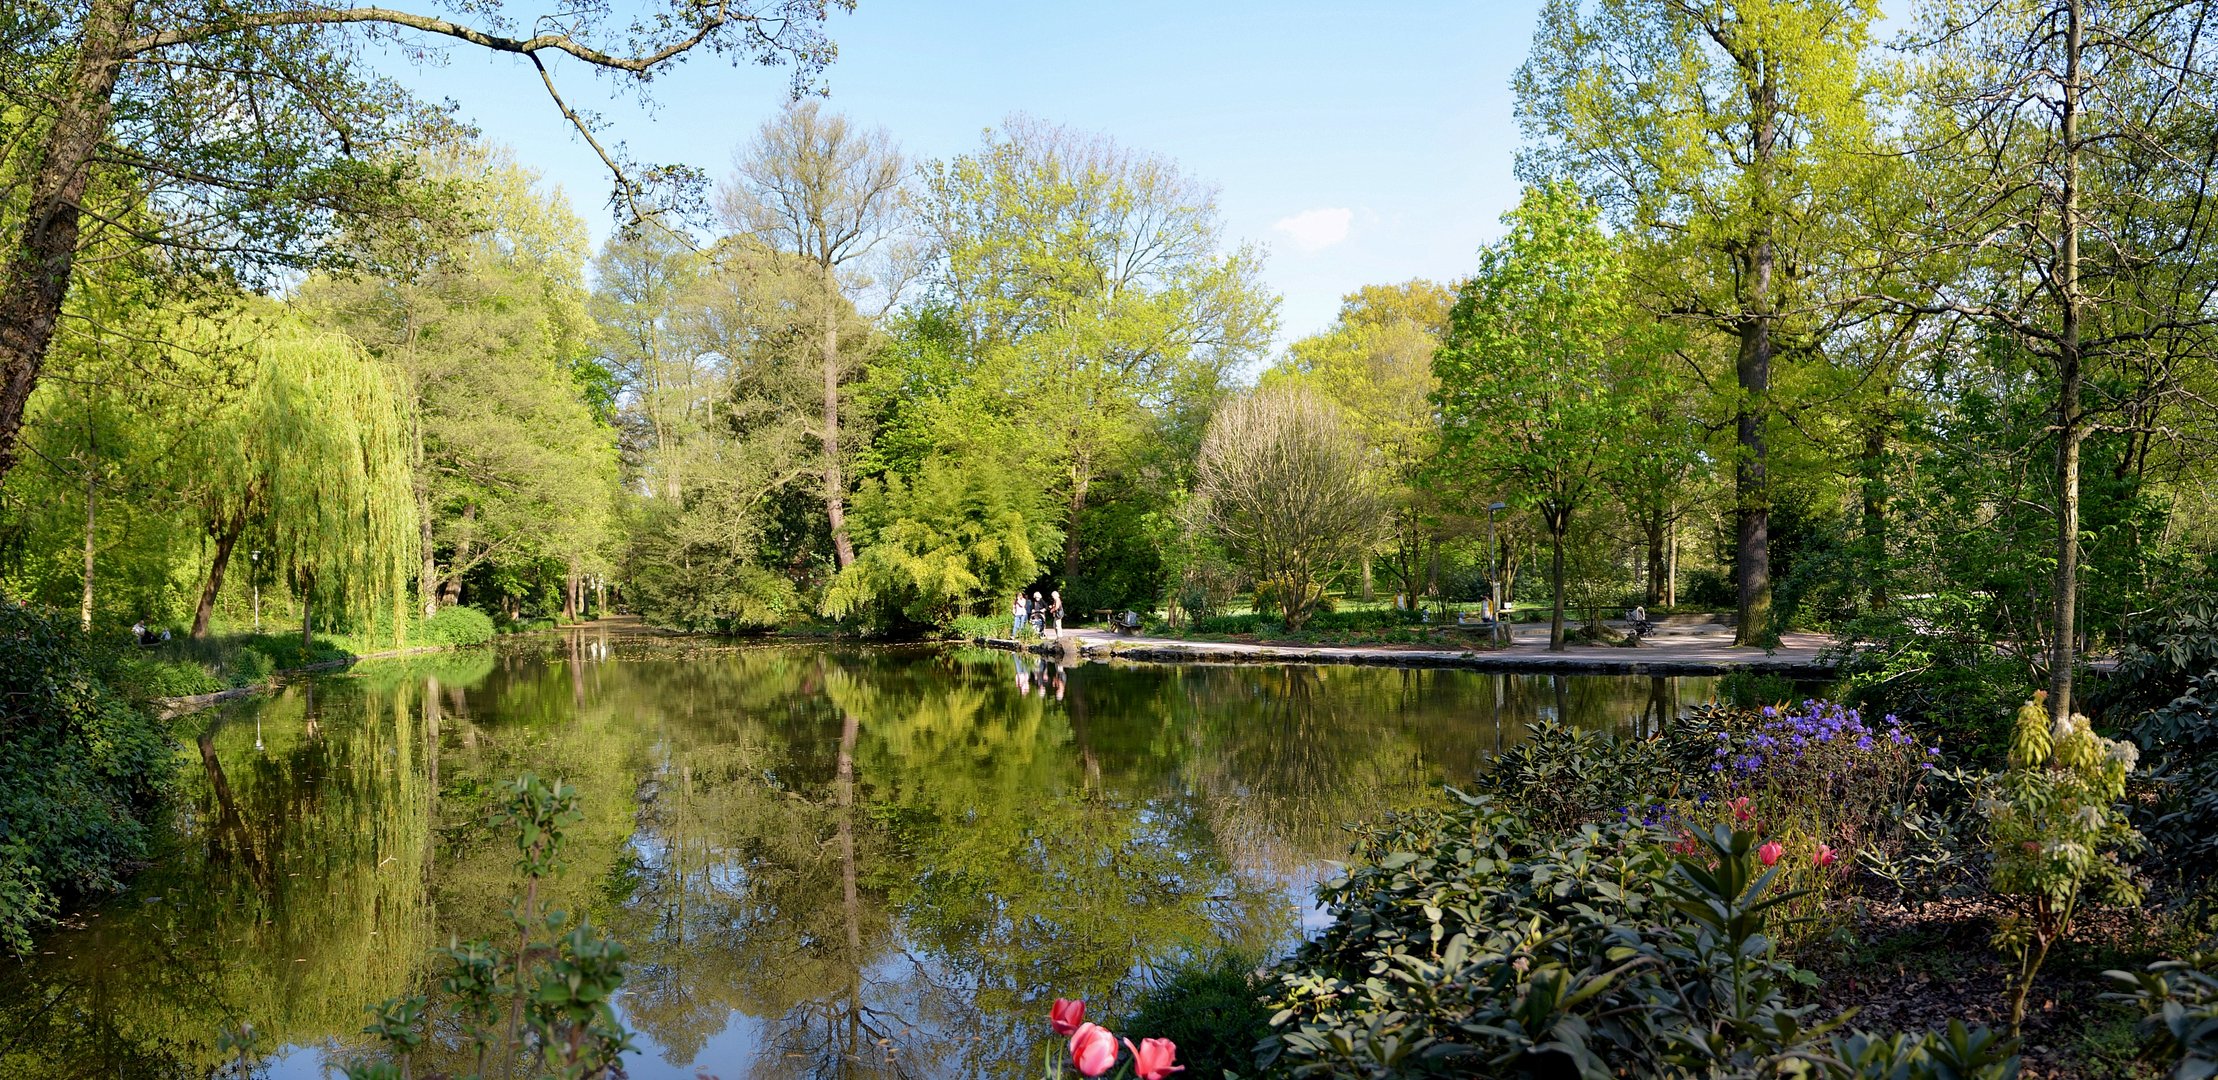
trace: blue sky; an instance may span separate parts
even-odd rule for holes
[[[887,130],[913,159],[944,157],[974,148],[982,131],[1012,113],[1027,113],[1174,158],[1188,173],[1218,185],[1228,237],[1267,244],[1266,280],[1283,296],[1281,342],[1326,327],[1342,294],[1362,284],[1465,274],[1517,195],[1511,161],[1517,140],[1508,81],[1531,41],[1538,0],[1336,5],[1228,0],[1216,3],[938,3],[862,0],[853,14],[835,14],[829,25],[841,54],[826,74],[831,106]],[[572,62],[555,70],[572,104],[601,113],[640,162],[687,162],[726,176],[734,149],[785,102],[786,74],[701,57],[653,83],[654,108],[644,111]],[[454,99],[465,116],[568,192],[601,240],[610,227],[605,172],[554,110],[525,62],[460,48],[442,68],[389,67],[424,97]]]

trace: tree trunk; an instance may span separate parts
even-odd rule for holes
[[[419,596],[423,616],[428,619],[437,614],[440,583],[435,558],[433,523],[428,488],[419,475],[416,487],[416,495],[419,513],[419,535],[422,562],[419,579]]]
[[[455,549],[450,559],[449,570],[441,589],[441,602],[451,605],[460,603],[464,586],[463,577],[473,559],[473,547],[474,523],[479,508],[472,502],[464,507],[461,524],[457,531]]]
[[[842,570],[854,561],[854,551],[845,526],[844,483],[839,455],[839,378],[837,308],[838,292],[833,267],[827,262],[823,267],[825,292],[822,354],[823,404],[822,435],[824,494],[827,515],[837,566]]]
[[[127,32],[132,0],[87,0],[73,70],[54,105],[54,120],[42,143],[32,151],[16,175],[29,178],[23,231],[9,250],[0,277],[0,479],[4,479],[20,458],[18,444],[26,406],[36,385],[68,291],[81,227],[81,200],[91,180],[90,162],[111,124],[113,91],[121,68],[116,48]]]
[[[1662,603],[1664,595],[1663,581],[1666,558],[1665,551],[1668,516],[1664,503],[1660,501],[1651,508],[1645,527],[1647,545],[1645,555],[1646,573],[1644,603],[1652,608]]]
[[[1885,472],[1886,431],[1882,420],[1867,430],[1863,458],[1864,477],[1863,489],[1862,528],[1869,564],[1867,571],[1869,583],[1868,604],[1872,610],[1884,609],[1888,604],[1886,523],[1887,495]]]
[[[2063,154],[2058,281],[2062,302],[2062,322],[2058,353],[2059,389],[2057,405],[2058,439],[2055,474],[2059,501],[2053,639],[2051,643],[2050,706],[2054,717],[2071,715],[2076,657],[2076,588],[2080,551],[2077,534],[2079,526],[2081,429],[2080,402],[2083,378],[2081,347],[2082,312],[2079,291],[2079,164],[2078,127],[2081,104],[2080,67],[2084,28],[2082,0],[2069,3],[2061,125]]]
[[[1667,524],[1668,536],[1664,606],[1673,608],[1677,607],[1676,592],[1676,579],[1678,548],[1678,539],[1675,519]]]
[[[240,523],[231,522],[216,536],[216,545],[207,579],[198,604],[190,633],[191,639],[202,640],[208,636],[214,604],[220,592],[229,560],[242,530]]]
[[[1062,589],[1067,592],[1071,591],[1077,579],[1080,537],[1080,520],[1085,507],[1091,477],[1081,473],[1074,475],[1068,506],[1063,567]]]
[[[1558,652],[1565,651],[1565,540],[1568,529],[1568,512],[1544,512],[1551,538],[1552,546],[1550,576],[1553,595],[1550,630],[1549,651]]]
[[[566,575],[564,591],[564,605],[563,620],[565,624],[573,624],[577,622],[577,578],[576,561],[572,558]]]
[[[96,485],[97,475],[88,464],[86,475],[86,506],[83,551],[81,614],[81,629],[89,634],[92,625],[96,545]]]
[[[304,587],[301,594],[302,616],[301,641],[303,652],[303,661],[306,661],[308,652],[313,646],[313,624],[311,590]]]
[[[1773,356],[1771,299],[1776,256],[1771,207],[1759,204],[1746,250],[1739,297],[1741,313],[1736,371],[1737,386],[1736,539],[1737,624],[1734,644],[1755,645],[1768,636],[1772,601],[1768,540],[1769,498],[1765,435],[1771,365]],[[1758,80],[1749,89],[1755,118],[1750,170],[1758,174],[1759,201],[1767,188],[1777,134],[1777,93],[1768,75],[1755,73]]]

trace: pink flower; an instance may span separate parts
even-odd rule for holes
[[[1184,1070],[1184,1066],[1173,1064],[1176,1052],[1175,1042],[1159,1038],[1145,1038],[1136,1048],[1128,1038],[1124,1044],[1131,1052],[1134,1062],[1134,1074],[1140,1080],[1160,1080],[1173,1072]]]
[[[1767,867],[1775,865],[1784,853],[1783,845],[1775,841],[1764,844],[1758,848],[1758,856],[1762,864]]]
[[[1057,998],[1051,1008],[1051,1029],[1055,1034],[1066,1036],[1074,1034],[1084,1022],[1085,1004],[1083,1000],[1069,1000]]]
[[[1730,804],[1735,820],[1741,823],[1747,823],[1751,817],[1751,799],[1745,796],[1734,799]]]
[[[1115,1065],[1118,1055],[1117,1038],[1106,1029],[1088,1021],[1080,1025],[1070,1039],[1069,1048],[1072,1064],[1082,1076],[1097,1077],[1107,1072]]]
[[[1837,852],[1832,848],[1821,843],[1817,848],[1814,858],[1815,865],[1820,868],[1830,867],[1837,859]]]

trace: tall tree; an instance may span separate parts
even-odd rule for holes
[[[821,414],[818,422],[824,505],[838,567],[844,569],[856,558],[845,519],[846,484],[840,432],[843,372],[839,326],[850,306],[847,289],[874,284],[855,272],[860,261],[872,254],[894,229],[901,206],[902,158],[883,129],[860,130],[839,114],[826,114],[815,101],[803,101],[764,125],[740,159],[733,182],[724,189],[726,221],[777,251],[798,257],[813,266],[821,288],[817,306],[821,347]]]
[[[918,196],[920,225],[932,249],[928,281],[978,369],[972,377],[1022,405],[1016,417],[1065,500],[1063,579],[1066,595],[1078,588],[1082,520],[1094,482],[1125,465],[1180,401],[1212,402],[1230,371],[1263,352],[1276,325],[1276,302],[1259,283],[1260,253],[1245,245],[1225,252],[1215,193],[1162,158],[1022,116],[1006,121],[977,152],[925,166]]]
[[[1508,236],[1484,251],[1478,272],[1463,286],[1435,362],[1444,441],[1454,461],[1504,482],[1509,500],[1538,510],[1551,540],[1551,651],[1565,648],[1566,546],[1575,513],[1592,501],[1632,451],[1622,437],[1639,414],[1636,390],[1653,358],[1638,332],[1645,320],[1630,303],[1625,257],[1598,224],[1596,210],[1567,182],[1531,187],[1518,207],[1506,216]]]
[[[1738,640],[1750,644],[1770,631],[1770,441],[1774,428],[1773,369],[1784,339],[1808,335],[1827,299],[1802,268],[1816,266],[1839,217],[1853,208],[1872,142],[1870,108],[1877,84],[1864,57],[1877,5],[1870,0],[1729,0],[1700,4],[1667,0],[1548,0],[1531,56],[1515,77],[1519,116],[1531,142],[1520,155],[1519,170],[1528,180],[1570,175],[1619,222],[1658,247],[1643,284],[1658,311],[1729,337],[1732,354]]]
[[[365,40],[400,40],[412,48],[457,43],[527,59],[557,107],[618,174],[618,199],[634,207],[646,196],[639,173],[602,148],[591,123],[561,98],[548,60],[558,56],[643,83],[667,64],[699,50],[741,60],[794,63],[798,87],[833,56],[821,23],[833,0],[769,0],[757,5],[664,0],[628,18],[601,4],[548,13],[528,36],[515,36],[496,5],[481,26],[399,8],[280,0],[243,7],[221,0],[152,4],[129,0],[12,7],[1,29],[9,58],[0,68],[0,139],[10,194],[0,201],[0,230],[12,239],[0,262],[0,480],[18,460],[17,437],[82,253],[96,253],[95,262],[127,260],[176,278],[179,288],[222,293],[235,279],[266,280],[272,270],[350,262],[365,248],[334,241],[373,226],[437,218],[438,199],[412,184],[404,153],[422,131],[445,123],[364,62]],[[127,226],[117,208],[160,207],[151,221]]]
[[[1921,72],[1920,98],[1931,103],[1918,132],[1933,209],[1917,237],[1955,257],[1958,271],[1910,306],[1982,320],[2046,363],[2053,383],[2051,484],[2056,524],[2048,651],[2049,706],[2059,717],[2071,714],[2080,632],[2082,445],[2091,431],[2105,428],[2153,437],[2160,429],[2163,398],[2180,388],[2178,366],[2209,349],[2218,289],[2218,73],[2209,50],[2206,6],[2152,0],[2007,0],[1987,5],[1940,4],[1919,31],[1939,53]],[[2121,394],[2119,382],[2143,389]]]
[[[461,144],[431,157],[424,171],[454,187],[469,230],[437,244],[422,271],[408,278],[361,275],[315,278],[299,291],[298,307],[347,332],[385,363],[407,401],[421,552],[418,605],[428,617],[441,601],[459,603],[463,577],[481,564],[546,556],[592,558],[605,532],[615,477],[613,432],[594,418],[578,374],[591,360],[592,333],[583,286],[585,227],[561,196],[540,191],[536,174],[515,164],[505,151]]]
[[[1393,285],[1369,285],[1345,296],[1335,323],[1327,331],[1293,342],[1284,361],[1264,373],[1261,385],[1289,379],[1307,384],[1337,402],[1377,456],[1391,494],[1393,528],[1386,565],[1407,596],[1420,594],[1428,540],[1437,545],[1443,507],[1435,486],[1424,481],[1437,459],[1439,425],[1431,398],[1438,385],[1431,365],[1456,297],[1453,288],[1421,279]],[[1366,559],[1364,586],[1369,587],[1370,562]]]

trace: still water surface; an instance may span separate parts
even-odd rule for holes
[[[619,1005],[642,1050],[626,1062],[630,1077],[1018,1074],[1035,1065],[1047,999],[1085,994],[1109,1017],[1157,969],[1197,949],[1280,952],[1319,922],[1310,893],[1348,844],[1343,824],[1437,796],[1543,716],[1594,726],[1645,724],[1709,697],[1715,680],[1306,667],[1043,666],[1029,658],[970,650],[707,644],[591,630],[506,643],[496,650],[366,666],[194,717],[172,848],[118,899],[43,939],[31,964],[0,967],[0,1077],[204,1077],[219,1060],[217,1033],[250,1024],[265,1059],[255,1076],[314,1077],[360,1049],[364,1006],[421,988],[432,947],[499,930],[512,889],[513,844],[483,824],[501,782],[527,768],[574,783],[586,802],[551,902],[614,931],[633,957]]]

